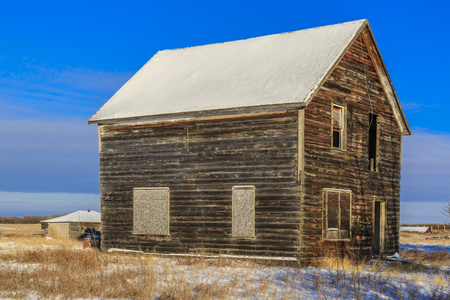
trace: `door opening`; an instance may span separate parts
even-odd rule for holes
[[[385,210],[385,202],[377,199],[374,200],[373,215],[373,251],[375,255],[383,255],[385,250],[385,229],[386,225]]]

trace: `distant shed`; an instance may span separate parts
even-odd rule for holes
[[[55,218],[41,221],[41,229],[43,236],[47,236],[56,239],[66,239],[77,238],[85,229],[89,227],[93,227],[97,230],[101,230],[101,216],[99,212],[93,211],[76,211],[76,212],[60,217]]]
[[[400,232],[406,232],[423,233],[432,233],[431,228],[432,227],[400,227]]]

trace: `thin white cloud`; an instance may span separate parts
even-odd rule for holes
[[[83,67],[73,68],[67,67],[51,68],[47,69],[40,67],[42,77],[43,74],[47,79],[56,84],[69,85],[80,90],[86,90],[104,92],[114,92],[128,80],[133,74],[129,72],[119,72],[117,71],[109,72],[101,70],[94,70]]]
[[[31,116],[39,114],[54,115],[52,114],[71,115],[75,114],[87,116],[94,113],[102,105],[131,77],[132,73],[115,71],[94,70],[84,67],[50,66],[31,64],[24,61],[14,71],[0,70],[0,104],[8,109],[0,112],[0,116],[12,118],[17,115]],[[27,106],[28,112],[22,108]]]
[[[440,106],[437,104],[427,104],[415,102],[411,102],[405,101],[403,102],[402,103],[402,107],[405,111],[412,112],[419,112],[424,108],[435,108]]]
[[[42,192],[81,192],[96,193],[99,189],[98,175],[99,167],[97,129],[96,126],[88,126],[85,119],[75,118],[45,120],[41,119],[9,120],[0,120],[0,139],[2,143],[0,149],[0,190],[7,191]]]
[[[432,223],[438,223],[443,224],[449,221],[439,212],[445,203],[446,202],[401,202],[400,207],[400,222],[409,224]]]
[[[91,126],[87,125],[87,120],[78,118],[70,118],[66,119],[45,120],[41,119],[7,120],[0,119],[0,137],[2,141],[2,149],[13,151],[25,150],[31,153],[38,151],[47,151],[52,152],[52,150],[58,151],[71,150],[80,151],[83,149],[90,151],[96,151],[97,147],[97,130],[96,126]]]
[[[450,134],[428,132],[420,129],[416,129],[413,136],[404,137],[403,141],[402,170],[402,194],[401,192],[402,201],[409,202],[440,202],[445,200],[450,194]]]
[[[100,195],[96,194],[82,193],[33,193],[11,192],[4,192],[0,191],[0,198],[1,216],[16,216],[21,217],[24,215],[50,215],[60,213],[70,213],[79,210],[90,210],[100,211]]]
[[[127,72],[95,70],[84,67],[54,66],[52,67],[36,65],[27,65],[19,71],[0,71],[0,77],[4,80],[8,79],[15,82],[34,83],[42,83],[50,87],[69,87],[72,89],[97,91],[98,92],[114,92],[117,86],[121,86],[127,80],[131,77],[132,73]]]

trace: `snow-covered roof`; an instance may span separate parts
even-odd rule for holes
[[[56,223],[75,222],[98,223],[102,222],[101,221],[101,214],[95,211],[82,211],[80,210],[67,215],[47,220],[44,220],[40,222],[51,223]]]
[[[400,231],[405,232],[410,232],[425,233],[429,231],[430,229],[430,227],[400,227]]]
[[[285,104],[296,104],[300,107],[307,104],[328,74],[337,63],[355,38],[367,23],[366,19],[334,25],[223,43],[171,50],[160,51],[155,55],[90,119],[89,123],[111,120],[137,118],[180,113],[267,106]]]

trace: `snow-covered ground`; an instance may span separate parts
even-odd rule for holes
[[[122,255],[118,261],[109,261],[97,276],[105,277],[127,271],[132,271],[155,276],[155,291],[153,295],[148,295],[149,299],[168,299],[169,291],[180,286],[190,289],[191,287],[196,299],[204,299],[205,292],[209,289],[217,289],[217,294],[205,298],[224,299],[381,299],[450,299],[450,262],[443,262],[440,268],[425,266],[403,261],[398,255],[391,260],[372,261],[358,266],[354,265],[343,266],[337,261],[337,267],[314,267],[278,266],[262,264],[247,260],[227,260],[224,264],[213,258],[195,258],[159,257],[144,254]],[[42,266],[38,263],[24,263],[3,259],[3,255],[19,251],[60,249],[62,246],[48,245],[32,245],[17,243],[4,238],[0,242],[0,281],[3,272],[9,270],[19,270],[34,273]],[[425,251],[431,254],[440,251],[450,251],[446,241],[427,241],[419,244],[402,244],[401,248],[406,250]],[[40,290],[32,289],[26,292],[26,299],[43,299]],[[82,255],[88,252],[80,246],[67,246],[66,249]],[[0,298],[17,297],[17,294],[0,291]],[[110,298],[104,295],[94,295],[88,299]],[[58,299],[68,295],[53,295]],[[104,257],[119,254],[100,254]],[[134,277],[126,280],[142,280]],[[143,267],[150,268],[144,272]],[[186,298],[193,299],[190,294]]]

